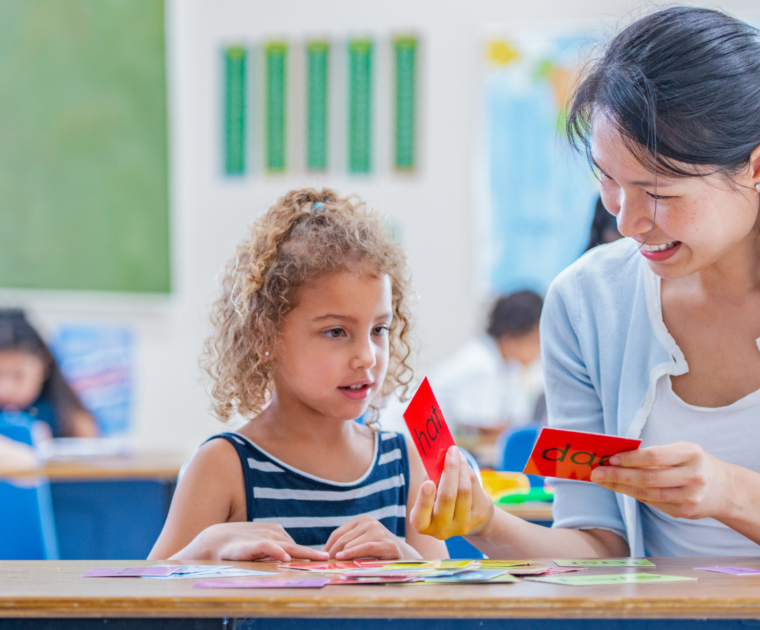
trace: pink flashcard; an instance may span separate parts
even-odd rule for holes
[[[355,569],[357,565],[352,561],[338,561],[336,562],[330,562],[316,563],[318,562],[291,564],[280,564],[281,568],[287,569],[316,572],[329,571],[334,571],[340,569]]]
[[[220,589],[245,589],[268,588],[322,588],[330,581],[326,579],[216,579],[210,580],[200,581],[193,585],[193,588]]]
[[[760,569],[750,568],[747,567],[719,566],[711,567],[694,568],[697,570],[715,572],[736,575],[753,575],[760,574]]]
[[[110,568],[100,568],[92,569],[81,577],[141,577],[145,576],[156,577],[165,577],[172,574],[182,567],[179,566],[153,566],[149,567]]]

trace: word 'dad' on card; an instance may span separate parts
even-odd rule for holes
[[[412,437],[414,443],[420,455],[429,478],[437,484],[443,471],[445,457],[449,448],[455,444],[444,418],[427,379],[425,378],[410,403],[403,415]]]
[[[596,467],[605,465],[610,457],[616,454],[637,449],[641,443],[641,440],[591,433],[556,429],[544,427],[541,432],[523,472],[529,474],[584,481],[590,481],[591,473]]]

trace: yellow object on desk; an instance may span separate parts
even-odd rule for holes
[[[481,475],[484,491],[493,498],[498,494],[508,491],[521,490],[528,491],[530,488],[530,483],[528,477],[521,473],[504,471],[482,470]]]

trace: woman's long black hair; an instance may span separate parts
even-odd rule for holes
[[[11,350],[26,352],[40,358],[46,363],[47,371],[41,394],[51,405],[55,411],[57,424],[56,435],[66,436],[72,434],[74,416],[82,413],[89,414],[63,375],[58,364],[47,345],[27,319],[23,311],[16,309],[0,309],[0,352]]]
[[[591,64],[585,78],[576,90],[568,112],[567,133],[573,146],[590,158],[591,124],[596,111],[606,116],[617,128],[628,147],[642,164],[663,175],[684,177],[719,172],[731,177],[748,166],[752,152],[760,143],[760,31],[749,24],[718,11],[701,8],[676,6],[648,15],[624,29],[609,42],[601,58]],[[685,165],[700,167],[697,172]]]

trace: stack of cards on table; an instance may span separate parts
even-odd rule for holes
[[[270,571],[247,570],[228,566],[196,565],[158,565],[160,566],[117,568],[97,568],[86,573],[81,577],[138,577],[163,580],[240,577],[269,576],[278,574]]]

